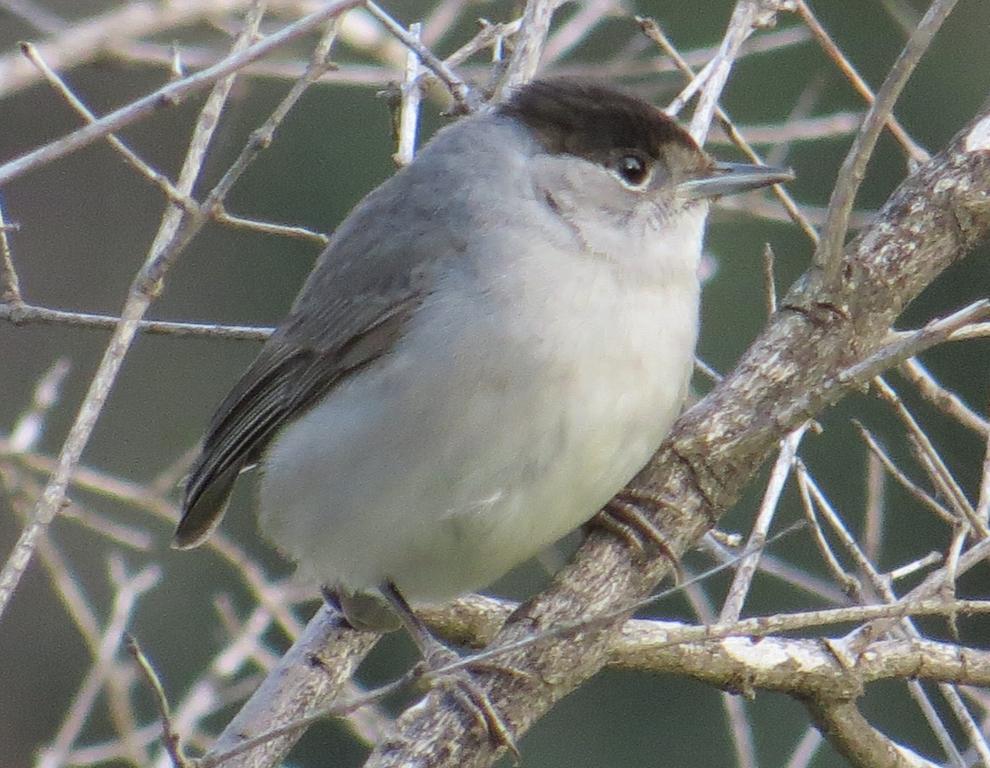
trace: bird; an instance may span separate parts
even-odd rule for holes
[[[514,89],[503,102],[441,128],[411,162],[360,201],[334,232],[287,314],[216,411],[185,485],[173,546],[184,549],[203,543],[223,517],[234,482],[247,467],[260,467],[258,502],[260,531],[314,583],[329,588],[354,628],[378,630],[416,624],[415,607],[481,589],[591,518],[642,468],[670,430],[688,391],[699,327],[699,269],[706,218],[713,198],[789,180],[790,170],[714,161],[671,117],[637,97],[598,82],[547,77]]]

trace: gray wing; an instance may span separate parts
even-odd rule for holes
[[[374,318],[368,327],[343,344],[324,349],[293,341],[290,334],[279,331],[266,345],[259,356],[220,406],[208,430],[202,450],[193,466],[185,487],[182,517],[174,534],[173,545],[179,548],[193,547],[202,542],[221,519],[234,482],[242,469],[258,460],[269,441],[282,425],[298,416],[330,390],[341,380],[384,354],[402,333],[402,326],[419,301],[412,295],[380,317]]]
[[[288,315],[217,410],[186,484],[181,517],[173,539],[173,547],[188,548],[200,544],[220,521],[234,482],[242,469],[256,462],[281,426],[300,415],[346,377],[386,353],[401,336],[408,320],[432,286],[432,268],[439,238],[446,238],[445,215],[433,208],[410,211],[420,205],[414,177],[403,182],[401,173],[370,194],[341,226],[321,256]],[[416,232],[399,232],[394,222],[411,216],[432,217],[434,225]]]

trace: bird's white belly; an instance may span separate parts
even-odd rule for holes
[[[522,326],[536,329],[530,339],[507,333],[497,311],[484,316],[469,295],[462,306],[427,307],[394,352],[342,384],[328,398],[281,431],[265,457],[260,495],[261,525],[268,535],[316,581],[356,592],[371,591],[389,579],[411,600],[440,600],[484,586],[591,517],[644,464],[668,430],[682,403],[691,366],[697,323],[697,285],[692,290],[655,290],[616,301],[613,295],[583,295],[578,313],[564,313],[555,305],[546,318],[524,319]]]

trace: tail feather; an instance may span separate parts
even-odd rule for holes
[[[172,547],[176,549],[187,549],[195,547],[202,543],[218,525],[226,510],[233,484],[239,474],[240,466],[233,466],[216,476],[191,499],[188,492],[183,503],[183,513],[173,536]]]

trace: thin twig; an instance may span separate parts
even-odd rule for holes
[[[33,392],[32,401],[28,409],[17,419],[8,439],[9,451],[22,453],[34,450],[44,433],[44,427],[48,415],[59,400],[61,392],[61,387],[71,367],[67,358],[59,358],[38,381]]]
[[[173,763],[176,768],[182,768],[188,764],[182,751],[179,735],[172,726],[168,702],[163,686],[151,663],[142,650],[136,638],[128,633],[125,639],[125,644],[128,652],[137,664],[148,687],[151,692],[160,716],[163,744]]]
[[[966,734],[973,749],[979,757],[979,762],[985,765],[990,765],[990,744],[985,733],[974,719],[954,686],[940,683],[939,688]]]
[[[386,29],[404,45],[416,54],[425,67],[431,70],[449,90],[459,111],[467,113],[477,111],[481,105],[481,100],[477,93],[444,62],[420,41],[412,36],[388,14],[371,0],[365,0],[364,7],[384,25]]]
[[[764,544],[778,506],[787,479],[793,467],[798,447],[808,426],[807,422],[787,436],[780,444],[780,450],[769,479],[746,547],[752,554],[740,561],[734,578],[722,607],[719,617],[719,623],[729,623],[737,621],[750,588]]]
[[[218,223],[234,228],[264,234],[290,238],[312,243],[324,248],[329,241],[329,237],[324,234],[310,230],[304,227],[278,224],[245,218],[228,213],[225,209],[223,203],[217,202],[210,212],[213,219]]]
[[[237,181],[262,151],[270,147],[279,128],[286,117],[309,87],[325,72],[333,66],[329,56],[337,33],[337,17],[333,17],[324,22],[324,30],[313,50],[310,62],[302,77],[295,82],[261,125],[252,132],[249,140],[221,178],[207,196],[202,205],[203,210],[210,211],[224,200]]]
[[[509,91],[529,81],[535,76],[542,56],[552,17],[560,1],[556,0],[527,0],[520,28],[515,38],[515,48],[504,73],[497,96],[502,97]]]
[[[921,395],[941,411],[965,426],[985,436],[990,437],[990,423],[972,409],[955,393],[941,386],[924,365],[916,358],[912,357],[904,361],[897,369],[915,386]],[[950,340],[955,337],[957,333],[952,333]]]
[[[706,71],[698,102],[689,127],[689,132],[699,146],[704,144],[713,116],[732,67],[743,43],[759,24],[768,24],[771,17],[776,13],[778,4],[772,0],[738,0],[735,6],[718,52],[712,60],[711,65]]]
[[[109,132],[106,137],[108,141],[139,174],[159,187],[169,200],[189,211],[195,211],[199,206],[190,196],[182,194],[171,182],[166,175],[149,165],[115,135]],[[96,123],[97,118],[45,61],[37,47],[30,43],[26,42],[21,44],[21,49],[26,58],[34,64],[49,83],[88,124]]]
[[[876,102],[876,97],[868,85],[860,76],[855,68],[832,39],[804,0],[797,0],[797,10],[807,26],[826,54],[868,104],[872,106]],[[926,162],[930,159],[929,153],[914,141],[892,113],[888,115],[884,124],[899,143],[910,160],[916,164]]]
[[[990,430],[988,432],[982,467],[977,506],[975,512],[976,516],[981,520],[990,525]]]
[[[767,156],[768,165],[783,166],[790,152],[792,142],[796,141],[803,134],[790,130],[790,126],[801,128],[812,126],[818,128],[819,137],[843,135],[855,131],[859,123],[858,115],[843,113],[813,117],[812,112],[824,92],[825,78],[819,75],[806,84],[783,122],[779,136]],[[758,133],[749,128],[744,129],[749,141],[757,143]]]
[[[821,514],[834,534],[861,574],[865,576],[874,591],[882,594],[887,588],[887,583],[877,569],[865,554],[844,520],[800,459],[795,459],[796,469],[799,476],[799,480],[807,490],[816,508]],[[864,599],[863,590],[857,589],[856,599]]]
[[[767,165],[783,165],[793,142],[815,142],[842,137],[853,133],[858,130],[861,120],[861,114],[849,112],[838,112],[826,115],[808,116],[796,115],[798,108],[804,106],[800,100],[790,114],[783,121],[776,123],[751,123],[736,126],[739,133],[745,136],[748,142],[753,146],[767,145],[771,147],[767,157]],[[723,134],[720,124],[716,123],[715,130],[708,138],[708,145],[732,143],[728,136]]]
[[[330,19],[360,4],[361,0],[336,0],[317,11],[206,69],[197,72],[184,79],[170,83],[154,92],[132,102],[67,135],[0,166],[0,185],[84,147],[165,107],[175,106],[191,95],[242,69],[248,64],[304,36]]]
[[[857,578],[847,572],[832,549],[818,519],[815,501],[812,497],[810,475],[795,468],[799,493],[802,503],[802,508],[811,530],[814,542],[826,566],[835,580],[842,587],[843,592],[855,600],[861,600],[863,593],[862,586]]]
[[[769,243],[765,243],[763,253],[763,264],[764,292],[766,303],[767,316],[770,317],[777,311],[777,293],[774,269],[774,253],[772,248]]]
[[[814,257],[814,263],[825,271],[826,285],[833,285],[838,278],[841,264],[842,247],[847,233],[849,216],[877,140],[914,68],[927,50],[942,23],[953,9],[958,0],[934,0],[890,70],[874,101],[869,108],[860,129],[849,150],[838,175],[830,200],[828,217]]]
[[[0,320],[7,320],[16,325],[43,324],[57,324],[75,327],[108,330],[114,330],[123,319],[117,316],[75,312],[51,309],[24,304],[14,305],[0,304]],[[266,340],[275,329],[266,327],[146,320],[142,320],[136,325],[139,331],[151,334],[251,340]]]
[[[887,575],[890,581],[893,583],[919,572],[941,564],[944,559],[941,553],[933,551],[911,562],[893,569],[889,571]],[[867,553],[872,557],[872,553]]]
[[[811,764],[824,740],[824,738],[819,730],[813,727],[809,727],[805,730],[804,734],[796,746],[784,768],[807,768]]]
[[[33,27],[40,32],[50,35],[60,32],[66,28],[67,24],[62,18],[37,4],[31,0],[1,0],[0,7]]]
[[[910,441],[916,447],[920,462],[929,472],[931,478],[960,516],[967,519],[982,539],[990,536],[987,524],[976,516],[975,511],[964,493],[932,443],[894,389],[879,375],[873,382],[873,390],[883,400],[892,406],[895,413],[908,429]]]
[[[2,200],[0,200],[0,301],[11,304],[19,304],[23,303],[18,276],[13,261],[8,232],[12,228],[6,222],[4,218]]]
[[[863,543],[864,549],[873,562],[879,562],[883,542],[886,504],[885,503],[886,477],[883,464],[873,452],[868,452],[866,459],[866,489],[867,493],[864,514],[864,522]]]
[[[815,397],[817,401],[825,403],[835,402],[843,392],[851,388],[862,388],[873,378],[910,357],[949,339],[955,330],[986,314],[990,309],[990,300],[979,300],[948,316],[930,321],[925,327],[912,332],[894,335],[892,341],[878,349],[866,358],[841,370],[830,378]],[[807,396],[800,398],[777,416],[783,423],[796,422],[803,416],[816,410],[811,398]]]
[[[856,419],[851,422],[856,427],[871,453],[878,459],[887,471],[907,492],[924,506],[932,510],[941,520],[949,525],[955,525],[958,521],[957,517],[911,479],[907,475],[894,461],[873,434]]]
[[[180,227],[183,217],[182,209],[169,205],[145,263],[132,283],[121,317],[61,450],[57,467],[50,478],[29,522],[24,528],[0,574],[0,617],[4,611],[29,563],[38,539],[48,527],[63,504],[69,480],[79,461],[135,336],[139,322],[159,290],[164,275],[185,244]],[[217,115],[233,83],[233,76],[229,74],[217,83],[201,111],[177,186],[183,194],[189,194],[199,174],[206,146],[218,123]],[[257,4],[249,15],[242,34],[234,46],[235,50],[247,49],[263,14],[262,6]]]
[[[418,55],[411,48],[407,54],[405,74],[400,89],[401,95],[398,110],[397,149],[392,158],[398,167],[403,167],[411,163],[415,154],[419,112],[422,94],[417,80],[420,68]],[[410,24],[409,34],[414,38],[420,40],[421,24]]]
[[[622,17],[626,11],[620,0],[584,0],[570,17],[565,19],[548,39],[545,44],[542,59],[547,64],[555,64],[567,56],[569,52],[586,41],[596,28],[611,17]],[[619,58],[627,58],[620,54]],[[562,4],[558,1],[557,8]]]
[[[141,597],[160,581],[161,570],[153,564],[132,575],[127,574],[119,558],[113,558],[110,562],[111,579],[116,591],[111,615],[103,631],[97,654],[93,660],[93,664],[80,685],[61,727],[49,746],[42,751],[38,764],[42,768],[55,768],[66,764],[65,757],[77,739],[83,728],[113,664],[125,634],[126,627]]]
[[[753,768],[757,765],[753,732],[742,698],[728,692],[721,692],[720,699],[727,718],[737,765],[741,768]],[[685,594],[700,623],[704,625],[712,625],[717,623],[713,605],[702,583],[690,583],[685,590]]]
[[[113,134],[108,134],[107,140],[141,176],[148,179],[162,191],[170,201],[182,207],[189,213],[197,215],[201,205],[189,195],[183,195],[171,182],[167,176],[148,164]],[[225,211],[222,202],[217,202],[209,209],[209,213],[216,222],[236,228],[258,232],[314,241],[324,246],[329,239],[325,236],[300,227],[292,227],[256,221],[231,215]],[[28,42],[21,46],[24,53],[39,69],[46,79],[87,122],[94,123],[97,118],[42,58],[37,48]],[[328,62],[314,73],[312,64],[303,75],[304,81],[310,83],[317,79],[329,66]]]

